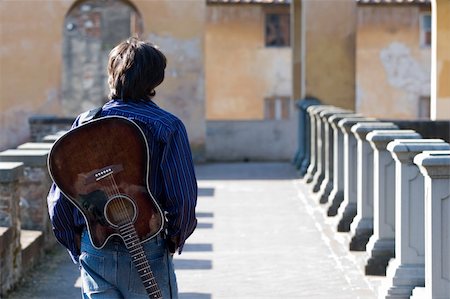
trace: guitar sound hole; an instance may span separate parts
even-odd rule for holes
[[[112,226],[116,227],[125,224],[129,223],[133,223],[137,214],[136,209],[135,203],[131,199],[127,197],[122,195],[118,195],[110,199],[105,206],[105,215],[107,220]]]

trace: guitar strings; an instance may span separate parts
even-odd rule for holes
[[[123,218],[127,218],[128,217],[127,221],[132,225],[132,218],[130,218],[130,216],[127,212],[125,204],[123,199],[121,197],[118,204],[119,206],[118,208],[116,203],[114,207],[119,209],[119,211],[121,210]],[[120,196],[120,191],[115,180],[114,176],[112,174],[108,176],[108,177],[112,187],[112,191],[110,188],[109,192],[118,196]],[[154,277],[152,278],[153,275],[149,275],[152,273],[146,273],[146,276],[149,276],[150,280],[153,280],[150,286],[149,290],[150,288],[151,293],[156,293],[160,296],[162,295]],[[145,264],[149,267],[148,268],[151,272],[151,269],[149,263],[147,259],[144,260]],[[138,246],[143,246],[140,244],[138,244]]]

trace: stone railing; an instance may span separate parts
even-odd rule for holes
[[[52,249],[56,243],[49,219],[46,198],[52,182],[47,169],[47,158],[53,142],[61,133],[43,136],[36,142],[31,142],[20,145],[17,149],[10,149],[0,153],[0,299],[18,283],[22,275],[39,261],[45,252]],[[57,133],[61,128],[57,126]]]
[[[414,298],[450,298],[450,143],[450,122],[383,120],[368,118],[337,107],[314,103],[305,108],[307,115],[302,118],[309,124],[301,126],[299,136],[309,136],[309,140],[299,148],[295,163],[305,182],[309,185],[312,197],[317,199],[317,204],[322,205],[327,216],[332,217],[337,231],[347,233],[348,250],[362,252],[365,257],[362,267],[367,275],[386,276],[378,289],[379,298],[410,298],[414,292]],[[307,168],[303,165],[307,161]]]

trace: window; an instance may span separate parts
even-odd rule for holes
[[[426,47],[432,46],[431,45],[431,35],[432,19],[430,14],[429,13],[425,13],[420,15],[420,40],[421,46]]]
[[[268,120],[279,120],[288,119],[289,117],[289,112],[290,108],[289,106],[290,102],[288,97],[273,97],[269,98],[266,98],[265,101],[265,109],[264,107],[265,115],[265,119]]]
[[[290,15],[287,13],[267,13],[265,19],[265,43],[267,47],[290,47]]]

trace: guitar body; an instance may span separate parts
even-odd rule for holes
[[[140,128],[133,122],[123,117],[114,116],[96,119],[71,130],[56,141],[49,154],[49,171],[53,180],[63,193],[82,213],[86,221],[90,238],[95,248],[102,248],[113,234],[124,238],[124,226],[134,227],[136,235],[140,242],[150,239],[160,233],[164,224],[163,213],[148,189],[149,165],[148,145],[144,135]]]

